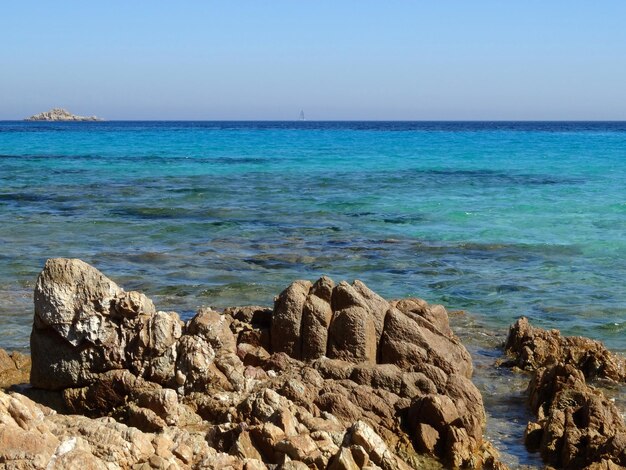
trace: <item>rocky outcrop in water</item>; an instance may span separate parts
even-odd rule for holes
[[[102,121],[102,119],[95,116],[90,116],[88,117],[75,115],[64,109],[60,108],[54,108],[49,111],[36,114],[25,119],[25,121]]]
[[[527,318],[520,318],[510,329],[505,348],[514,361],[508,365],[514,365],[528,371],[533,371],[554,364],[564,364],[571,365],[582,372],[587,380],[599,378],[621,382],[626,381],[626,360],[608,351],[601,342],[582,337],[563,337],[558,330],[546,330],[531,326]]]
[[[506,344],[506,351],[512,358],[508,365],[516,365],[533,373],[528,389],[530,407],[537,416],[537,421],[529,423],[526,430],[526,444],[530,451],[539,451],[546,462],[555,467],[571,469],[609,469],[626,467],[626,427],[623,416],[612,401],[605,397],[601,390],[588,385],[587,380],[598,379],[621,381],[626,379],[623,358],[610,353],[601,343],[582,337],[564,337],[556,330],[549,331],[531,326],[526,318],[522,318],[511,327]]]
[[[111,455],[119,452],[122,468],[437,468],[435,457],[450,467],[502,467],[482,435],[485,419],[482,397],[471,381],[472,359],[450,329],[445,309],[414,298],[389,303],[358,281],[335,285],[328,277],[316,282],[296,281],[276,298],[274,309],[239,307],[219,312],[202,308],[195,317],[185,323],[174,313],[157,311],[150,299],[137,292],[127,292],[82,260],[49,259],[35,286],[35,319],[31,336],[32,385],[38,388],[24,392],[39,401],[46,401],[60,411],[84,415],[80,418],[56,414],[18,395],[1,395],[5,408],[0,408],[0,437],[11,435],[16,426],[28,433],[39,433],[37,439],[48,447],[26,454],[18,449],[36,435],[25,436],[0,450],[0,461],[34,462],[35,454],[42,464],[78,451],[95,468],[111,467]],[[12,409],[29,408],[37,417],[36,431]],[[105,434],[109,451],[95,436]]]

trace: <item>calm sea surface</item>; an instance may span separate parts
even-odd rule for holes
[[[152,297],[159,308],[176,310],[188,316],[198,305],[271,304],[274,296],[295,278],[315,279],[325,273],[338,280],[359,278],[385,297],[416,296],[470,313],[466,331],[491,331],[501,335],[516,316],[527,315],[536,324],[603,340],[612,349],[626,351],[626,123],[191,122],[24,123],[0,121],[0,348],[27,349],[32,317],[32,288],[47,257],[78,257],[94,265],[128,289],[139,289]],[[522,433],[526,412],[500,400],[487,371],[477,378],[484,393],[492,394],[490,414],[504,435],[491,437],[522,462],[530,462],[510,436],[510,420],[519,420]],[[489,358],[491,343],[477,341],[472,351]],[[500,381],[515,383],[520,396],[525,381],[500,375]]]
[[[127,288],[144,290],[160,308],[191,312],[200,304],[218,306],[246,303],[271,304],[274,295],[296,278],[314,279],[325,273],[336,279],[361,279],[386,297],[415,295],[478,315],[488,327],[503,328],[522,314],[539,324],[604,340],[611,348],[626,350],[626,123],[191,122],[24,123],[0,121],[0,348],[26,348],[32,316],[31,291],[46,257],[79,257],[93,264]]]

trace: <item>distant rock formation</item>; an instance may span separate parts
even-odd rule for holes
[[[60,108],[54,108],[49,111],[33,115],[25,119],[25,121],[102,121],[102,119],[95,116],[90,116],[88,117],[75,115],[64,109]]]

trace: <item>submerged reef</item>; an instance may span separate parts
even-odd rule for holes
[[[315,282],[295,281],[275,298],[274,307],[248,306],[226,308],[223,312],[202,307],[192,319],[183,322],[177,313],[160,311],[142,292],[126,291],[93,267],[77,259],[49,259],[37,281],[34,295],[35,311],[31,340],[31,357],[0,351],[0,386],[9,390],[0,392],[0,468],[112,468],[307,469],[352,470],[362,468],[392,470],[415,468],[506,468],[493,447],[483,436],[486,422],[482,396],[471,380],[473,360],[450,328],[446,308],[415,298],[387,301],[359,281],[337,283],[325,276]],[[613,404],[584,382],[588,377],[624,380],[623,361],[593,341],[567,339],[520,321],[511,330],[507,347],[509,364],[535,373],[530,383],[531,403],[539,418],[528,426],[527,445],[538,450],[551,465],[567,468],[616,468],[623,463],[624,422]]]

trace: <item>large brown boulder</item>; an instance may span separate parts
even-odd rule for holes
[[[418,371],[434,366],[446,374],[458,373],[470,378],[472,371],[472,362],[469,353],[450,330],[446,310],[441,306],[431,306],[421,299],[407,299],[390,303],[372,291],[360,281],[349,284],[343,281],[337,285],[329,278],[323,277],[314,284],[304,281],[295,281],[279,295],[275,304],[272,328],[272,352],[285,352],[295,359],[314,360],[324,356],[352,362],[389,363],[399,365],[403,368]]]
[[[471,378],[472,370],[471,357],[459,340],[454,337],[443,334],[425,319],[421,317],[413,318],[392,307],[387,313],[380,348],[380,358],[383,363],[394,363],[402,367],[421,371],[426,363],[437,367],[447,374],[457,373]]]
[[[331,298],[334,287],[334,283],[331,279],[323,277],[318,280],[313,286],[311,292],[303,306],[301,332],[302,342],[302,358],[304,361],[317,359],[326,355],[328,340],[328,332],[333,316],[333,311],[331,305]]]
[[[339,359],[354,362],[365,362],[376,363],[377,348],[376,331],[375,324],[372,317],[366,309],[356,306],[352,306],[334,312],[328,333],[327,356],[334,359]]]
[[[284,352],[296,359],[301,358],[302,339],[300,334],[303,308],[312,285],[309,281],[296,281],[278,296],[275,302],[274,313],[272,319],[271,333],[272,349],[276,352]]]
[[[442,333],[450,337],[454,336],[449,323],[449,319],[445,308],[441,305],[431,305],[422,299],[416,298],[407,298],[391,302],[391,305],[407,315],[413,318],[417,316],[425,319]]]

